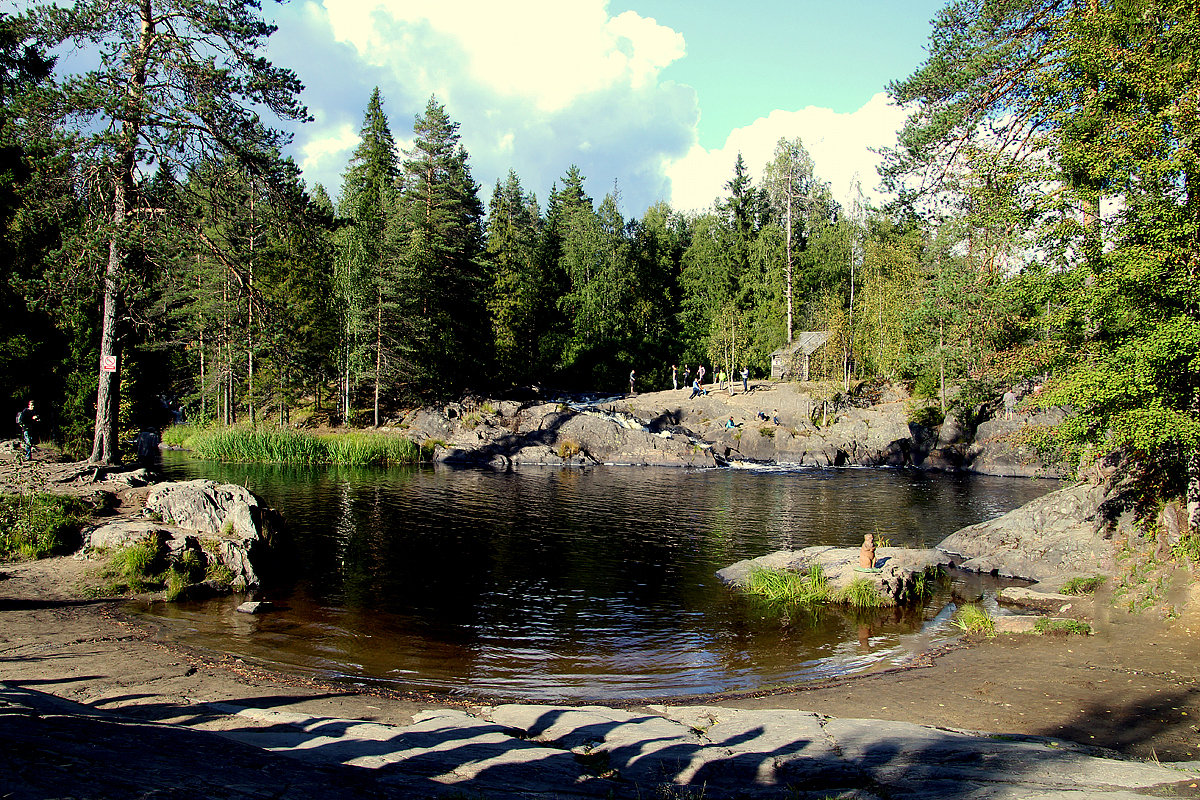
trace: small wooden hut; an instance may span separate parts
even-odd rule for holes
[[[810,380],[810,359],[830,338],[832,334],[828,331],[808,331],[794,334],[793,342],[771,353],[771,380],[785,380],[794,379],[805,381]]]

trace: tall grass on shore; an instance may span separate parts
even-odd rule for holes
[[[318,435],[305,432],[281,429],[219,428],[201,428],[185,432],[179,429],[187,426],[177,426],[168,429],[169,435],[164,435],[164,442],[191,449],[202,459],[235,462],[261,462],[314,465],[322,464],[345,466],[387,466],[418,463],[423,457],[422,447],[414,441],[398,436],[365,432]]]
[[[78,545],[80,530],[89,515],[87,505],[77,498],[41,493],[26,495],[0,495],[0,560],[33,560],[69,551]]]
[[[749,593],[763,598],[770,602],[795,603],[809,605],[821,604],[830,600],[830,589],[820,564],[813,564],[806,573],[757,567],[751,569],[746,589]]]

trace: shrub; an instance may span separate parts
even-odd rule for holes
[[[768,427],[764,426],[764,427],[759,428],[759,432],[762,437],[771,438],[775,437],[775,429],[772,427]]]
[[[957,628],[965,633],[974,634],[980,634],[990,637],[995,635],[995,624],[993,618],[983,609],[979,605],[969,604],[959,608],[954,617],[953,623]]]
[[[565,460],[569,460],[582,452],[582,448],[580,443],[571,439],[565,439],[559,443],[557,451],[559,457]]]
[[[918,403],[910,402],[907,407],[907,424],[929,428],[937,427],[944,422],[944,414],[938,405],[927,403]]]
[[[43,493],[27,495],[0,495],[0,560],[24,559],[31,560],[69,551],[78,545],[80,529],[88,516],[88,507],[80,499]]]

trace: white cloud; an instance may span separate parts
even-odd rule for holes
[[[835,199],[849,206],[852,182],[857,178],[868,202],[876,202],[883,198],[877,190],[878,177],[875,170],[880,158],[868,149],[894,145],[896,133],[905,121],[905,112],[889,102],[885,94],[879,93],[853,113],[838,113],[826,108],[808,107],[798,111],[775,111],[746,127],[732,130],[721,149],[708,150],[695,144],[683,158],[665,161],[664,169],[671,182],[671,205],[679,210],[700,210],[710,207],[713,200],[725,194],[724,185],[731,177],[738,152],[742,154],[750,174],[758,181],[780,138],[799,138],[813,158],[818,179],[830,182]]]
[[[348,162],[352,151],[360,141],[359,134],[351,124],[343,124],[321,132],[316,132],[305,141],[301,148],[302,157],[299,165],[306,175],[322,175],[340,172]]]
[[[468,83],[484,86],[503,96],[524,98],[540,111],[559,111],[580,96],[619,84],[639,88],[653,83],[662,69],[685,54],[684,38],[678,32],[629,11],[610,19],[605,0],[507,0],[463,0],[429,3],[388,0],[322,0],[335,39],[355,46],[363,61],[393,70],[399,80],[419,84],[419,94],[437,93],[443,100],[452,100],[459,84]]]
[[[516,0],[500,3],[490,0],[309,0],[298,15],[302,23],[288,40],[296,67],[307,84],[306,99],[317,118],[329,124],[353,122],[357,132],[372,85],[380,88],[393,133],[404,138],[433,94],[456,123],[471,160],[472,173],[488,195],[489,187],[513,168],[526,188],[545,202],[551,186],[574,164],[586,176],[588,191],[598,199],[618,180],[625,212],[636,214],[666,196],[667,184],[660,167],[666,158],[682,156],[695,140],[699,111],[693,88],[661,79],[661,70],[686,55],[683,35],[633,11],[610,16],[606,0]],[[313,147],[313,161],[333,166],[331,134],[320,123],[297,134],[298,161]],[[305,170],[306,179],[337,187],[346,161],[331,170]]]

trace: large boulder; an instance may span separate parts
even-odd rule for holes
[[[1048,494],[993,520],[966,527],[952,534],[937,545],[938,549],[953,556],[958,567],[968,570],[1055,584],[1063,583],[1071,578],[1111,573],[1113,566],[1113,546],[1099,509],[1106,496],[1105,488],[1091,484],[1079,484]]]
[[[197,535],[206,545],[205,549],[213,553],[234,575],[234,586],[240,588],[255,586],[261,582],[254,562],[275,533],[275,514],[263,506],[259,498],[244,487],[232,484],[220,484],[209,479],[159,484],[151,490],[145,501],[144,513],[156,517],[164,523]]]
[[[986,420],[977,426],[973,442],[966,449],[963,460],[963,467],[977,473],[1009,477],[1063,477],[1062,465],[1047,460],[1034,444],[1032,435],[1040,429],[1047,429],[1062,423],[1067,414],[1061,409],[1049,409],[1031,414],[1016,414],[1012,420],[997,418]]]

